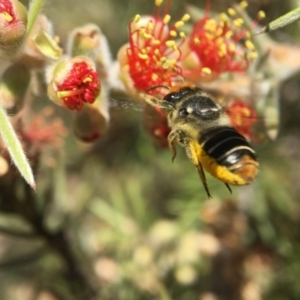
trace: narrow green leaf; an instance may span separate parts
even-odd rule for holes
[[[275,30],[286,26],[299,20],[300,20],[300,7],[297,8],[278,18],[271,22],[267,25],[265,26],[257,32],[254,34],[257,35]]]
[[[39,14],[44,2],[44,0],[32,0],[29,7],[28,16],[27,30],[27,34],[29,34],[32,29],[33,26],[35,22],[38,15]]]
[[[4,109],[0,103],[0,133],[4,143],[6,146],[9,152],[13,162],[29,185],[35,190],[36,187],[32,171],[21,144],[16,134]]]

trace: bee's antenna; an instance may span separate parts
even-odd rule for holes
[[[171,88],[165,85],[157,85],[152,87],[151,87],[145,90],[145,92],[148,92],[158,88],[162,88],[169,89]]]

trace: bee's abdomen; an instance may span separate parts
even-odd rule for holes
[[[225,167],[232,173],[239,176],[244,180],[245,184],[251,183],[257,174],[258,168],[258,164],[255,152],[244,137],[232,127],[221,126],[208,129],[208,130],[201,134],[199,142],[204,151],[212,158],[216,160],[218,164]]]

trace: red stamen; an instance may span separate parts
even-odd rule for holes
[[[100,83],[97,72],[93,71],[85,62],[78,62],[74,64],[69,76],[64,80],[64,82],[57,87],[58,92],[58,96],[62,98],[65,104],[68,108],[73,109],[80,110],[82,107],[84,102],[89,103],[93,103],[96,99],[100,92]]]

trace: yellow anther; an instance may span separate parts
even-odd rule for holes
[[[184,14],[182,18],[181,17],[181,21],[186,22],[190,20],[190,15],[188,14]]]
[[[198,38],[194,38],[194,43],[197,45],[201,44],[200,43],[200,39]]]
[[[250,31],[245,31],[245,37],[249,39],[250,39],[251,35]]]
[[[133,20],[134,23],[138,23],[140,20],[141,16],[138,14],[136,15],[135,16]]]
[[[2,12],[1,14],[0,12],[0,15],[4,18],[6,22],[10,23],[13,19],[13,18],[10,14],[6,12]]]
[[[248,54],[248,58],[252,60],[253,59],[257,58],[258,57],[258,53],[255,51],[252,52]]]
[[[147,39],[151,39],[152,37],[152,35],[148,33],[145,32],[143,35],[144,38]]]
[[[215,33],[216,36],[221,36],[223,33],[223,29],[222,28],[218,28]]]
[[[224,45],[224,39],[221,37],[220,37],[215,40],[215,41],[218,46],[222,45],[223,43]]]
[[[92,78],[91,77],[87,77],[83,79],[83,83],[92,82]]]
[[[265,16],[265,12],[261,10],[261,11],[258,12],[258,19],[260,20],[264,19],[266,15]]]
[[[223,12],[224,13],[219,14],[219,18],[221,21],[228,22],[228,18],[227,14]]]
[[[184,24],[184,22],[180,20],[181,21],[178,21],[174,24],[175,28],[178,28],[183,26]]]
[[[168,24],[171,19],[171,16],[168,14],[166,14],[163,20],[164,25],[165,24]]]
[[[159,55],[160,53],[159,49],[155,49],[154,52],[155,55]]]
[[[238,18],[233,21],[233,22],[236,27],[240,27],[244,24],[244,20],[242,18]]]
[[[229,32],[226,32],[225,37],[226,39],[230,39],[233,35],[233,32],[232,31],[227,31]]]
[[[228,10],[227,11],[229,15],[233,17],[236,16],[236,11],[232,8],[228,8]]]
[[[176,60],[174,59],[167,59],[167,61],[166,61],[169,65],[170,66],[174,66],[176,64]]]
[[[153,23],[154,22],[148,22],[147,27],[149,31],[153,31],[154,28]]]
[[[155,4],[156,6],[160,6],[163,2],[163,0],[155,0]]]
[[[176,46],[176,42],[173,40],[169,40],[164,43],[169,47],[173,47]]]
[[[201,69],[202,73],[210,75],[212,72],[210,68],[205,67]]]
[[[209,19],[209,21],[208,19],[204,25],[204,29],[208,31],[215,31],[215,30],[217,26],[217,22],[213,19]]]
[[[171,30],[170,33],[170,34],[172,37],[176,37],[177,36],[177,32],[175,30]]]
[[[245,45],[249,50],[254,51],[255,50],[255,46],[254,45],[250,40],[246,40]]]
[[[159,77],[156,73],[154,73],[151,75],[151,79],[154,81],[157,81]]]
[[[159,45],[161,43],[160,40],[154,40],[153,43],[155,45]]]
[[[168,59],[164,56],[160,58],[160,60],[162,63],[166,61]]]
[[[248,6],[248,2],[246,1],[241,1],[239,5],[242,9],[244,9]]]
[[[168,69],[170,67],[167,61],[166,61],[162,63],[162,67],[165,69]]]
[[[218,52],[219,56],[222,57],[226,55],[227,53],[227,48],[225,44],[221,44],[223,45],[220,45],[220,48]]]
[[[149,55],[140,53],[138,54],[139,58],[140,58],[144,60],[148,59],[148,56]]]
[[[206,32],[205,35],[206,38],[212,40],[215,38],[215,35],[212,34],[208,32]]]
[[[184,39],[186,36],[184,32],[180,32],[179,35],[180,37]]]
[[[236,47],[235,46],[233,43],[229,44],[228,48],[230,50],[228,51],[235,52]]]

